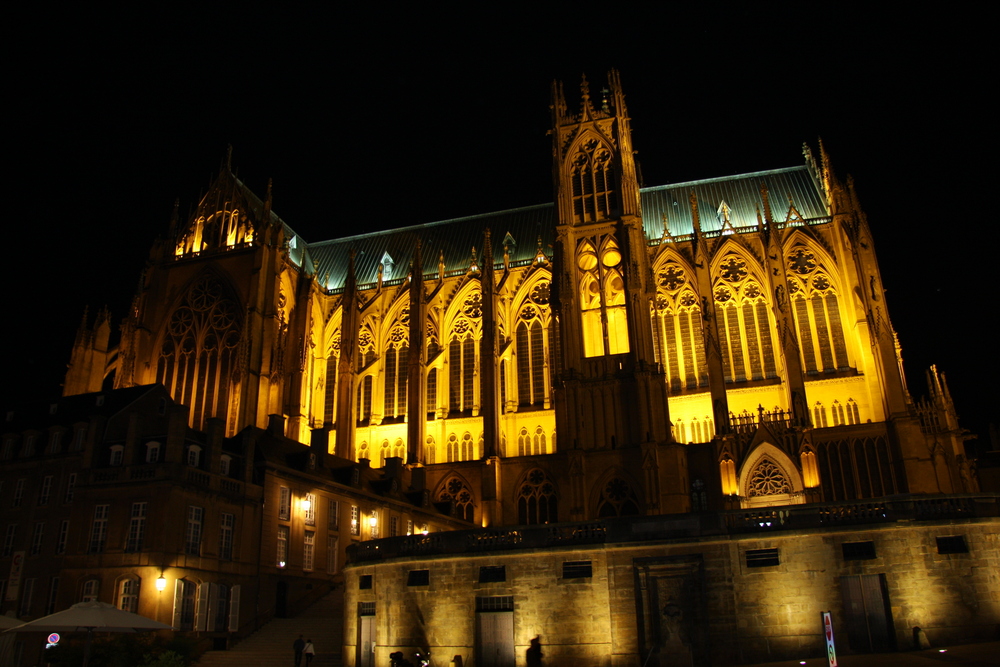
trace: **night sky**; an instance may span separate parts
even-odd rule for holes
[[[840,177],[853,174],[874,233],[892,319],[901,342],[912,394],[924,394],[923,368],[934,362],[947,374],[964,426],[987,440],[987,423],[997,421],[1000,371],[988,278],[987,242],[997,240],[992,156],[996,151],[995,110],[987,121],[988,90],[997,88],[986,15],[874,13],[847,4],[705,3],[689,8],[604,9],[581,17],[581,5],[500,11],[496,5],[466,3],[445,11],[420,3],[371,10],[303,9],[293,13],[252,13],[239,4],[186,15],[154,7],[136,15],[54,12],[10,25],[6,56],[7,138],[5,304],[4,400],[56,396],[84,305],[110,307],[116,325],[124,314],[154,238],[165,232],[175,197],[185,214],[194,206],[232,145],[234,170],[259,195],[273,177],[275,211],[308,241],[541,203],[552,199],[548,105],[550,82],[562,78],[572,100],[584,71],[597,91],[611,66],[620,70],[645,186],[802,164],[801,144],[822,137]]]

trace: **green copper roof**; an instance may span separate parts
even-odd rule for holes
[[[501,263],[506,238],[510,262],[514,265],[529,263],[537,253],[540,236],[544,253],[551,258],[556,214],[554,204],[545,204],[448,220],[306,244],[289,229],[292,260],[310,270],[316,263],[318,279],[330,289],[341,289],[345,283],[350,251],[354,249],[358,286],[376,283],[379,265],[384,265],[383,282],[392,282],[406,278],[418,239],[423,243],[423,272],[425,276],[435,275],[442,255],[447,275],[466,272],[472,261],[472,248],[476,249],[477,261],[482,262],[483,230],[491,229],[495,263]],[[697,198],[701,231],[711,236],[722,231],[724,223],[723,201],[728,209],[729,222],[735,230],[756,229],[758,209],[763,213],[761,186],[767,186],[773,218],[778,222],[786,220],[790,198],[800,216],[806,220],[824,219],[829,215],[824,198],[808,168],[803,166],[645,188],[640,191],[645,234],[651,242],[661,238],[665,213],[671,236],[680,239],[693,233],[690,197],[693,190]]]

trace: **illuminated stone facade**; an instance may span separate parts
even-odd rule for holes
[[[882,652],[914,649],[912,628],[919,627],[933,647],[994,639],[1000,614],[1000,522],[996,495],[985,497],[907,498],[873,504],[818,504],[765,513],[740,511],[607,520],[547,527],[523,527],[383,540],[362,544],[346,574],[345,608],[344,665],[384,665],[390,652],[430,651],[437,665],[525,665],[532,639],[539,638],[547,665],[720,665],[815,658],[826,655],[819,612],[832,611],[839,654]]]
[[[906,389],[896,335],[890,321],[869,225],[851,183],[838,180],[821,145],[800,166],[654,187],[639,187],[625,99],[616,72],[600,95],[592,98],[586,80],[571,112],[560,84],[554,87],[552,109],[554,203],[318,242],[307,242],[273,211],[270,188],[262,201],[225,166],[187,221],[175,214],[166,237],[155,245],[117,346],[111,346],[107,314],[81,327],[66,378],[66,394],[94,391],[112,374],[116,388],[161,382],[176,401],[190,406],[189,425],[196,430],[218,417],[227,436],[281,419],[287,437],[381,469],[405,462],[407,491],[446,505],[455,520],[484,528],[870,499],[903,493],[968,494],[979,490],[943,375],[929,372],[930,399],[915,403]]]

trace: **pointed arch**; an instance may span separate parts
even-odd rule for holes
[[[447,376],[449,413],[472,415],[477,413],[479,404],[478,369],[479,340],[481,336],[482,316],[482,298],[479,280],[468,280],[456,294],[448,306],[445,317],[441,343],[446,349],[448,371]]]
[[[605,138],[594,132],[585,130],[576,139],[566,152],[566,162],[564,169],[571,179],[571,192],[574,222],[580,224],[608,219],[617,214],[620,208],[618,200],[619,193],[614,189],[616,181],[616,168],[615,151]]]
[[[437,486],[433,496],[436,502],[452,502],[455,510],[455,515],[469,522],[475,522],[476,497],[472,485],[459,473],[451,471],[445,475]]]
[[[391,305],[383,321],[380,339],[382,347],[382,408],[383,422],[401,421],[407,414],[407,395],[409,360],[409,298],[403,298],[407,292],[401,292],[401,296]]]
[[[804,503],[804,486],[802,476],[794,461],[782,450],[769,442],[762,442],[751,451],[740,467],[739,484],[740,494],[744,507],[778,506]]]
[[[650,309],[652,325],[655,357],[666,372],[668,385],[673,392],[696,389],[708,385],[707,360],[704,347],[703,319],[700,298],[694,278],[695,274],[693,267],[678,253],[672,248],[667,248],[659,253],[654,263],[653,274],[657,292]]]
[[[849,369],[851,365],[842,323],[840,295],[843,294],[839,281],[837,266],[833,258],[823,246],[807,235],[797,230],[785,244],[786,278],[798,335],[803,368],[807,374]]]
[[[557,488],[550,474],[542,468],[533,468],[524,472],[520,477],[515,487],[517,496],[518,512],[518,524],[525,525],[555,523],[558,519],[558,497]]]
[[[713,289],[712,297],[715,301],[719,344],[721,349],[726,383],[778,378],[773,342],[775,338],[766,273],[765,269],[755,257],[736,241],[727,240],[713,258],[711,269]]]
[[[158,345],[159,352],[155,380],[165,386],[175,401],[190,406],[189,423],[194,428],[203,428],[205,420],[211,417],[227,417],[227,434],[235,432],[235,417],[238,407],[238,386],[240,379],[239,353],[244,335],[244,311],[228,277],[210,265],[192,278],[181,292],[162,327]]]
[[[621,469],[612,468],[603,475],[593,489],[591,495],[596,517],[601,518],[623,516],[638,515],[642,513],[642,505],[637,491],[640,487],[636,484],[635,480]]]

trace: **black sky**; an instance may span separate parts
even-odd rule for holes
[[[234,168],[260,194],[273,177],[275,210],[308,241],[551,201],[548,88],[555,77],[574,89],[584,71],[597,88],[610,66],[620,70],[633,123],[633,137],[646,186],[801,164],[801,144],[822,137],[840,176],[853,175],[874,232],[893,323],[899,334],[913,394],[924,394],[923,368],[935,362],[948,376],[965,427],[983,434],[997,414],[998,353],[989,286],[996,230],[992,200],[996,132],[987,98],[997,79],[986,15],[863,9],[849,4],[705,3],[692,7],[649,3],[636,10],[609,7],[583,16],[580,4],[500,10],[497,5],[386,5],[377,10],[307,9],[253,13],[236,4],[183,15],[161,7],[134,14],[39,14],[10,29],[14,38],[5,49],[10,168],[6,183],[8,258],[4,269],[7,357],[3,398],[43,398],[57,393],[82,307],[108,305],[116,321],[125,312],[153,239],[165,231],[175,196],[184,212],[194,205],[232,144]]]

